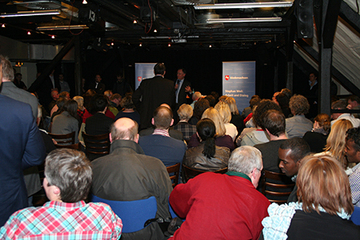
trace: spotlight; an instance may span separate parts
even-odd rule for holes
[[[5,24],[4,23],[0,26],[3,28],[5,28]]]
[[[142,47],[142,43],[141,44],[140,42],[139,47]]]
[[[83,0],[82,3],[83,4],[87,4],[89,3],[85,0]]]
[[[157,33],[157,30],[155,28],[153,32],[156,33]]]
[[[133,24],[137,24],[137,20],[135,18],[133,21]]]
[[[54,39],[55,39],[55,35],[52,35],[51,38]]]
[[[172,44],[168,43],[168,47],[171,47],[171,45]]]
[[[27,35],[31,35],[31,32],[29,31],[28,30]]]

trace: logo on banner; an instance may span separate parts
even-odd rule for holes
[[[140,76],[138,76],[137,79],[139,82],[142,81],[142,77]]]
[[[230,76],[229,75],[225,75],[225,80],[227,80],[227,82],[230,78]]]

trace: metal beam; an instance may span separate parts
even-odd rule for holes
[[[351,8],[343,1],[341,1],[340,10],[339,16],[343,19],[350,25],[358,32],[360,32],[360,17],[358,13],[357,13]]]

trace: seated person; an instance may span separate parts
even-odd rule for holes
[[[43,207],[31,207],[20,210],[11,215],[8,221],[0,230],[0,239],[77,239],[120,239],[122,228],[122,220],[113,212],[109,206],[103,203],[84,203],[90,189],[92,181],[92,170],[89,162],[84,153],[70,149],[63,148],[52,151],[45,159],[45,177],[43,183],[43,187],[50,202],[45,203]]]
[[[86,123],[85,130],[87,134],[94,135],[109,134],[111,125],[113,124],[114,120],[111,118],[106,116],[105,113],[106,112],[108,103],[106,97],[103,95],[95,95],[92,99],[92,103],[94,114],[94,115],[86,119]]]
[[[123,117],[127,117],[135,121],[140,125],[140,113],[135,110],[135,106],[132,100],[132,96],[131,94],[127,94],[121,101],[120,104],[121,108],[122,108],[116,116],[115,119],[115,121]]]
[[[262,232],[264,238],[260,237],[260,239],[274,239],[278,240],[285,239],[349,239],[360,239],[360,227],[355,225],[349,220],[354,208],[351,197],[351,192],[349,180],[344,170],[338,161],[328,155],[322,155],[320,156],[308,156],[303,159],[298,174],[296,182],[297,188],[298,202],[280,205],[273,203],[268,207],[269,216],[262,221],[264,228]]]
[[[200,137],[201,141],[200,145],[196,147],[187,150],[184,157],[183,164],[191,168],[208,171],[215,171],[227,167],[229,156],[230,158],[230,152],[228,148],[224,147],[220,147],[215,145],[215,139],[214,137],[216,133],[215,125],[212,120],[206,118],[199,121],[196,126],[197,130],[197,135]]]
[[[193,114],[193,110],[191,106],[189,104],[185,104],[185,103],[181,105],[177,111],[177,115],[178,114],[180,120],[177,125],[174,126],[174,129],[182,132],[183,136],[185,141],[189,141],[190,137],[196,132],[196,126],[188,123],[189,119],[191,118]]]

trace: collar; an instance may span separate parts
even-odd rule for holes
[[[86,203],[83,201],[81,201],[73,203],[68,203],[56,201],[49,201],[44,204],[45,207],[60,208],[65,208],[67,211],[86,206]]]
[[[164,78],[164,76],[160,74],[156,74],[155,77],[160,77]]]
[[[250,181],[251,183],[251,180],[249,176],[243,173],[234,171],[229,171],[226,173],[224,173],[230,176],[236,176],[241,177]]]
[[[360,167],[360,163],[359,163],[355,165],[351,170],[354,172]]]
[[[170,137],[168,130],[160,129],[154,129],[154,131],[152,135],[160,135]]]
[[[144,152],[142,148],[141,148],[139,144],[131,140],[116,140],[112,142],[110,148],[110,153],[114,152],[116,149],[125,148],[130,149],[134,151],[138,154],[144,154]]]

